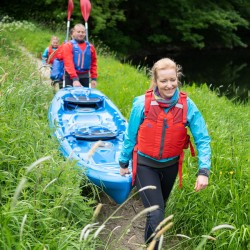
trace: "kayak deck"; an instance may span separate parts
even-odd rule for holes
[[[118,160],[127,125],[127,122],[118,109],[108,98],[99,91],[94,89],[82,88],[66,88],[58,91],[52,101],[49,112],[49,118],[50,126],[55,130],[55,134],[59,142],[61,151],[66,158],[70,157],[76,160],[83,170],[86,175],[93,183],[101,188],[112,198],[119,204],[126,200],[131,190],[131,183],[132,179],[131,175],[124,177],[120,175],[120,169]]]

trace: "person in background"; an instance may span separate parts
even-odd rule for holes
[[[55,36],[52,36],[50,43],[50,46],[45,49],[42,55],[42,61],[43,65],[47,64],[51,64],[52,65],[54,60],[57,56],[57,52],[59,45],[59,38]]]
[[[50,77],[52,81],[51,85],[54,86],[56,92],[59,89],[63,88],[64,75],[65,71],[64,68],[63,53],[63,49],[64,45],[67,41],[66,39],[62,45],[58,47],[55,57],[52,64]],[[74,29],[72,28],[71,28],[69,33],[70,37],[70,39],[74,40],[73,33]]]
[[[95,88],[97,84],[96,79],[97,81],[97,58],[96,51],[93,45],[86,41],[85,42],[86,33],[85,28],[83,24],[76,24],[73,29],[73,32],[71,36],[73,39],[63,45],[63,56],[65,72],[65,86],[70,85],[76,87],[84,86],[85,87],[89,87],[89,83],[91,83],[91,87]]]
[[[73,36],[74,30],[74,28],[71,28],[69,34],[72,41],[74,38],[74,34]]]
[[[145,241],[147,244],[151,241],[157,227],[164,218],[166,202],[172,189],[178,173],[181,187],[182,172],[183,149],[187,148],[191,144],[189,136],[187,133],[188,126],[193,136],[198,153],[198,176],[194,188],[196,192],[201,190],[207,187],[211,161],[210,139],[205,122],[200,112],[193,101],[184,93],[179,91],[178,85],[181,75],[181,66],[177,65],[174,61],[168,58],[163,58],[155,63],[152,69],[151,74],[152,79],[150,89],[143,95],[135,98],[133,103],[128,126],[125,136],[121,153],[119,157],[120,173],[123,176],[130,173],[128,168],[129,162],[133,157],[133,172],[132,177],[138,190],[147,186],[155,186],[157,189],[147,189],[139,193],[145,208],[158,204],[158,209],[148,213],[145,229]],[[158,241],[154,248],[158,250]],[[191,151],[194,149],[190,146]]]

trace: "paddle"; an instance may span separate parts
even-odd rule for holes
[[[88,41],[88,23],[87,23],[91,10],[91,4],[89,0],[80,0],[80,5],[81,11],[83,18],[85,21],[86,38],[86,41]],[[88,74],[89,76],[89,71]]]
[[[86,41],[88,41],[88,23],[87,23],[91,10],[91,4],[89,0],[80,0],[80,4],[81,10],[82,15],[85,21],[86,37]]]
[[[68,4],[67,15],[67,30],[65,43],[66,41],[67,43],[69,36],[70,22],[70,18],[74,8],[73,0],[68,0]],[[65,76],[63,79],[63,89],[65,86]],[[65,75],[65,69],[64,71],[64,77]]]
[[[69,0],[68,3],[67,18],[67,30],[66,37],[66,41],[68,41],[69,34],[70,22],[70,18],[74,8],[73,0]]]

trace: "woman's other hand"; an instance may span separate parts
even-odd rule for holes
[[[125,176],[126,174],[130,174],[130,172],[128,168],[120,168],[120,174],[121,176]]]
[[[196,193],[197,192],[201,190],[206,188],[208,184],[208,177],[203,175],[199,175],[197,178],[194,189],[195,189]]]

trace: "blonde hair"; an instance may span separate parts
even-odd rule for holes
[[[151,77],[151,80],[150,89],[153,89],[156,85],[156,83],[158,76],[157,74],[159,70],[168,69],[173,69],[176,71],[176,75],[178,79],[178,83],[179,83],[182,75],[182,68],[181,66],[177,64],[172,59],[166,58],[164,58],[159,60],[154,64],[150,73]]]
[[[51,42],[51,45],[53,40],[57,40],[59,44],[59,38],[56,36],[52,36],[51,39],[50,44]]]
[[[80,27],[84,29],[85,30],[86,30],[84,25],[80,23],[78,24],[76,24],[73,29],[73,31],[76,27]]]

